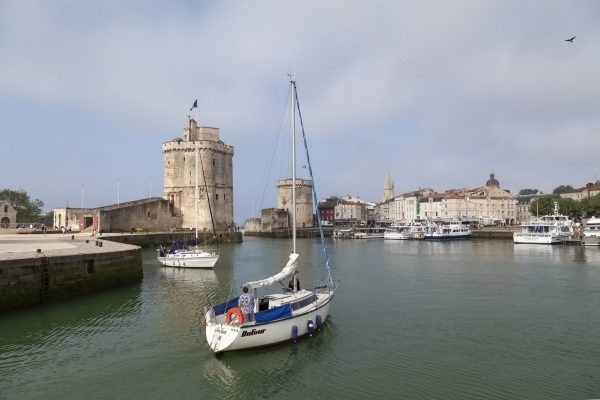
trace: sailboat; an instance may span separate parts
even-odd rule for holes
[[[209,195],[199,150],[197,143],[195,150],[196,158],[195,197],[195,212],[196,216],[195,231],[195,246],[191,248],[171,249],[168,251],[161,247],[158,251],[157,259],[163,266],[183,268],[213,268],[217,262],[220,255],[218,250],[209,250],[205,247],[201,249],[198,245],[198,208],[199,194],[198,177],[199,173],[198,169],[198,165],[202,165],[202,172],[204,183],[213,230],[213,238],[216,238],[215,231],[214,221],[210,204],[210,197]]]
[[[299,257],[296,248],[296,141],[296,108],[302,129],[308,168],[312,185],[313,205],[318,205],[314,182],[298,100],[295,80],[290,80],[291,103],[292,151],[292,204],[291,208],[292,236],[292,248],[286,263],[279,273],[267,278],[244,283],[242,287],[252,291],[255,299],[253,318],[244,319],[244,315],[238,305],[238,297],[231,298],[219,304],[209,307],[205,310],[206,332],[206,339],[211,350],[216,353],[266,346],[296,339],[304,335],[311,335],[317,330],[321,329],[327,318],[330,304],[336,292],[338,283],[334,284],[332,279],[328,253],[318,212],[317,218],[325,260],[324,265],[327,277],[322,281],[320,286],[308,289],[300,289],[298,284],[288,285],[284,282],[291,277],[295,279]],[[273,292],[257,297],[258,289],[274,288]]]

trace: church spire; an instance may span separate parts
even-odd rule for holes
[[[382,196],[382,202],[388,201],[394,197],[394,186],[389,175],[389,171],[387,169],[386,171]]]

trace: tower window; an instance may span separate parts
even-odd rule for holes
[[[215,166],[215,160],[213,157],[212,161],[212,165]]]
[[[215,196],[216,201],[218,201],[219,197],[218,193],[216,193]]]

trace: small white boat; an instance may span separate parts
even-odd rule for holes
[[[183,268],[213,268],[219,258],[219,253],[216,251],[207,251],[199,248],[195,248],[176,250],[170,254],[161,248],[159,249],[157,259],[163,266]]]
[[[292,236],[292,249],[287,262],[280,272],[265,279],[244,283],[242,287],[253,291],[254,312],[249,320],[244,320],[244,315],[238,305],[238,296],[207,309],[205,314],[206,326],[206,339],[211,350],[217,353],[265,346],[286,341],[294,340],[303,335],[312,335],[315,330],[321,328],[328,316],[330,304],[338,287],[332,280],[327,249],[324,238],[322,226],[318,220],[325,259],[324,264],[327,275],[318,287],[299,290],[299,284],[286,286],[284,280],[295,276],[299,255],[296,251],[296,191],[295,132],[296,120],[295,113],[297,101],[295,81],[291,80],[292,131],[292,200],[291,204]],[[257,296],[257,291],[272,288],[277,292]],[[307,150],[307,160],[311,181],[314,182]],[[318,204],[313,182],[313,205]]]
[[[582,244],[588,246],[600,246],[600,218],[596,218],[595,216],[589,219],[588,219],[583,229],[582,240]]]
[[[411,239],[410,227],[405,225],[401,226],[391,226],[384,231],[383,236],[384,240],[406,240]]]
[[[443,222],[439,224],[430,232],[424,234],[424,239],[430,241],[438,241],[461,240],[470,239],[471,235],[471,230],[468,225],[463,224],[461,221],[451,221],[449,222]]]

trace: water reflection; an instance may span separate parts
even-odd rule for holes
[[[327,334],[334,329],[328,322],[323,329],[311,337],[303,337],[297,343],[285,342],[278,345],[263,348],[227,353],[207,359],[201,368],[204,380],[211,382],[211,387],[219,387],[222,392],[218,394],[222,398],[268,398],[281,397],[281,393],[303,393],[304,383],[300,377],[306,373],[312,376],[312,370],[319,367],[319,363],[323,361],[324,354],[328,354],[334,342]]]
[[[17,311],[0,316],[0,325],[7,328],[0,331],[0,387],[4,386],[3,377],[12,377],[10,384],[16,393],[35,382],[54,379],[61,374],[82,368],[81,361],[82,354],[100,357],[122,347],[127,342],[130,330],[144,318],[140,285],[134,285],[85,296],[75,299]],[[52,368],[45,368],[46,364]]]

